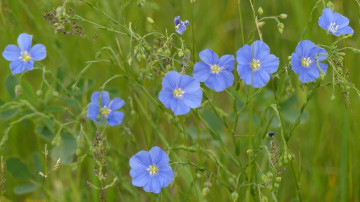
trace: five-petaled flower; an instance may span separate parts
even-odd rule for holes
[[[295,73],[299,75],[299,80],[303,83],[311,82],[316,80],[319,77],[320,73],[318,65],[319,65],[323,73],[326,74],[327,67],[328,65],[324,63],[319,63],[322,61],[327,59],[327,54],[328,54],[326,50],[317,46],[309,40],[305,40],[298,43],[294,54],[293,52],[291,58],[291,63],[292,69]]]
[[[159,100],[163,103],[166,108],[171,108],[175,115],[180,115],[185,114],[189,112],[191,108],[196,108],[201,105],[202,97],[202,91],[200,88],[200,82],[190,76],[186,75],[182,75],[175,71],[171,71],[167,73],[162,81],[162,89],[159,94]]]
[[[134,186],[141,187],[147,192],[160,193],[162,187],[166,187],[170,184],[174,177],[174,173],[172,169],[169,165],[169,158],[167,154],[163,151],[159,147],[155,146],[149,152],[145,151],[141,151],[136,154],[130,158],[129,163],[131,168],[130,173],[131,178],[132,176],[132,183]]]
[[[325,8],[323,11],[322,16],[319,18],[318,23],[321,28],[325,29],[328,33],[338,36],[341,34],[345,35],[348,34],[353,34],[354,30],[349,26],[349,19],[336,12],[334,12],[329,8]]]
[[[88,117],[96,122],[98,122],[102,121],[103,117],[105,117],[110,126],[114,126],[119,125],[123,121],[124,115],[121,111],[114,111],[119,109],[126,104],[125,103],[122,99],[121,99],[117,97],[110,101],[110,97],[107,91],[106,91],[101,92],[97,91],[92,94],[91,99],[91,104],[89,104],[87,111],[87,115]]]
[[[190,22],[189,24],[188,20],[182,21],[180,20],[180,16],[176,16],[174,19],[175,28],[177,33],[181,35],[183,35],[183,34],[185,31],[187,26],[189,26]]]
[[[25,33],[23,33],[18,36],[17,42],[19,47],[13,44],[6,46],[5,50],[1,53],[6,60],[11,61],[10,66],[10,68],[12,72],[12,74],[16,74],[24,72],[26,70],[28,71],[33,69],[34,65],[34,61],[38,61],[43,60],[46,56],[46,48],[45,46],[41,44],[37,44],[32,47],[31,48],[32,42],[32,35],[29,35]]]
[[[235,60],[233,55],[224,55],[219,59],[218,55],[210,49],[207,49],[200,52],[199,55],[203,62],[197,62],[194,67],[193,75],[198,81],[205,82],[205,85],[210,88],[217,92],[223,91],[232,85],[234,81],[234,77],[231,71],[234,69],[234,64]]]
[[[258,40],[254,42],[250,45],[245,45],[236,52],[236,58],[238,63],[237,68],[238,73],[240,77],[247,85],[251,85],[252,87],[257,88],[262,87],[266,85],[270,78],[270,74],[275,73],[279,65],[279,59],[275,55],[271,54],[268,45],[263,42]]]

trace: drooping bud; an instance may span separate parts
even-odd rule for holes
[[[284,19],[288,18],[288,15],[286,14],[280,14],[279,17],[280,19]]]
[[[263,10],[260,6],[258,9],[258,14],[261,15],[263,14]]]

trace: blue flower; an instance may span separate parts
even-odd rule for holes
[[[327,54],[328,54],[326,50],[317,46],[309,40],[305,40],[298,43],[294,54],[293,52],[291,58],[291,63],[292,69],[295,73],[299,75],[299,80],[303,83],[315,81],[319,76],[319,71],[318,64],[322,70],[325,75],[328,65],[324,63],[319,63],[322,61],[327,59]],[[316,55],[319,62],[317,65]]]
[[[123,112],[118,111],[114,111],[119,109],[126,104],[125,103],[122,99],[121,99],[117,97],[110,101],[110,97],[107,91],[103,91],[102,93],[98,91],[97,91],[92,94],[91,99],[91,104],[89,104],[87,111],[87,115],[88,117],[96,122],[98,122],[102,121],[103,117],[105,117],[110,126],[114,126],[118,125],[122,123],[124,116]],[[101,95],[101,103],[100,105],[99,101]]]
[[[334,12],[329,8],[325,8],[323,11],[322,16],[319,18],[318,23],[321,28],[325,29],[328,33],[338,36],[341,34],[345,35],[348,34],[353,34],[354,30],[349,26],[349,19],[336,12]]]
[[[32,42],[32,35],[29,35],[25,33],[21,33],[23,34],[20,34],[17,40],[19,47],[15,45],[8,45],[2,53],[3,56],[6,60],[11,61],[10,66],[13,75],[16,74],[24,72],[26,70],[28,71],[33,69],[34,65],[34,61],[38,61],[43,60],[46,56],[46,48],[45,46],[41,44],[37,44],[32,47],[31,48]]]
[[[181,35],[183,35],[183,34],[185,31],[187,26],[189,26],[189,24],[188,20],[182,21],[180,20],[180,16],[176,16],[174,19],[175,28],[177,33]]]
[[[245,45],[237,51],[236,58],[238,63],[237,68],[238,73],[240,77],[247,85],[251,85],[252,87],[257,88],[262,87],[266,85],[270,78],[270,74],[276,72],[279,65],[279,59],[275,55],[271,54],[268,45],[263,42],[258,40],[254,42],[250,45]]]
[[[193,78],[187,75],[182,75],[175,71],[171,71],[167,73],[162,81],[162,89],[159,94],[159,100],[163,103],[166,108],[171,108],[175,115],[180,115],[185,114],[189,112],[191,108],[196,108],[201,105],[202,97],[202,91],[200,88],[200,82]]]
[[[174,173],[172,169],[168,164],[169,162],[169,158],[167,154],[163,151],[159,147],[155,146],[149,152],[145,151],[141,151],[136,154],[130,158],[129,163],[131,168],[130,173],[131,178],[132,176],[132,183],[134,186],[141,187],[147,192],[160,193],[162,187],[166,187],[170,184],[174,177]]]
[[[209,49],[207,49],[200,52],[199,55],[203,62],[197,62],[194,67],[193,75],[198,81],[205,82],[205,85],[210,88],[217,92],[223,91],[232,85],[234,81],[234,77],[231,71],[234,69],[234,64],[235,60],[233,55],[225,55],[220,58],[220,61],[216,53]]]

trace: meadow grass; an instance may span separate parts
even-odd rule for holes
[[[8,132],[8,139],[0,149],[5,161],[16,156],[26,165],[14,168],[7,163],[4,174],[6,179],[4,197],[11,201],[21,201],[35,199],[54,201],[98,201],[100,191],[89,187],[87,181],[99,187],[98,177],[93,173],[94,163],[92,144],[97,129],[106,136],[107,166],[109,177],[105,183],[111,184],[116,176],[119,180],[105,192],[107,201],[232,201],[232,192],[236,191],[239,195],[238,201],[245,201],[248,190],[256,190],[258,185],[248,184],[245,171],[249,158],[249,134],[254,135],[254,144],[270,146],[270,138],[263,138],[270,130],[275,132],[273,139],[280,151],[284,151],[278,117],[267,123],[270,113],[263,115],[271,104],[277,103],[285,124],[295,123],[302,106],[307,100],[308,88],[302,85],[293,72],[289,73],[294,92],[287,96],[282,94],[275,100],[271,81],[260,93],[242,85],[237,92],[235,85],[226,92],[217,93],[205,88],[203,102],[207,100],[213,105],[194,110],[187,116],[176,117],[159,102],[157,98],[164,74],[149,70],[147,62],[134,60],[132,65],[128,65],[128,56],[133,55],[134,41],[128,34],[117,33],[112,30],[127,30],[131,21],[131,30],[142,36],[150,32],[159,32],[167,36],[174,32],[173,18],[178,15],[191,22],[181,39],[192,52],[191,61],[199,62],[198,52],[209,47],[220,55],[233,54],[241,47],[258,38],[249,0],[197,0],[192,4],[187,0],[147,0],[143,9],[135,0],[111,0],[91,1],[91,6],[84,1],[71,0],[66,6],[84,19],[76,22],[83,27],[83,36],[66,36],[55,31],[51,24],[41,16],[64,3],[58,0],[0,0],[0,48],[16,43],[17,36],[24,32],[33,35],[33,43],[43,43],[47,49],[47,58],[38,64],[38,68],[22,76],[22,95],[15,99],[14,88],[8,88],[9,62],[4,59],[0,59],[0,105],[16,101],[20,105],[10,104],[0,115],[0,139]],[[299,124],[290,138],[286,140],[289,152],[296,157],[285,168],[279,188],[274,197],[279,201],[360,201],[360,160],[359,133],[360,107],[359,96],[352,90],[349,97],[350,109],[344,99],[339,88],[335,87],[335,100],[331,100],[333,90],[332,85],[324,85],[314,90]],[[327,43],[337,40],[319,27],[317,21],[327,1],[301,0],[284,1],[278,0],[259,0],[254,2],[255,11],[260,5],[265,13],[261,16],[275,16],[285,12],[289,17],[281,21],[286,26],[280,35],[276,20],[268,20],[261,29],[263,39],[280,61],[280,68],[288,64],[288,59],[300,40],[309,39],[316,43]],[[175,174],[174,181],[159,194],[147,193],[131,184],[129,158],[140,150],[147,150],[156,145],[168,152]],[[105,88],[112,94],[125,100],[126,104],[122,110],[125,115],[124,122],[118,127],[95,126],[86,116],[86,108],[89,103],[92,92],[100,90],[107,81]],[[360,4],[355,0],[334,0],[335,10],[348,17],[355,32],[353,37],[340,42],[339,46],[360,47],[359,28]],[[343,69],[350,72],[349,79],[356,87],[360,87],[359,55],[346,49]],[[264,172],[257,171],[252,174],[261,185],[261,175],[267,171],[266,150],[259,150],[250,155],[260,155],[260,159],[253,164],[255,171],[260,167]],[[38,172],[44,169],[44,163],[51,170],[60,155],[62,163],[59,168],[49,174],[45,184]],[[25,194],[17,194],[13,189],[24,184],[39,184],[35,191]],[[238,119],[233,112],[233,97],[236,91],[236,107],[239,111],[246,104]],[[238,120],[235,136],[231,136],[231,124],[227,127],[223,120],[228,124]],[[78,83],[80,93],[72,94],[72,84],[81,77]],[[45,162],[43,152],[46,143],[50,152],[49,162]],[[322,84],[332,81],[332,70],[328,72]],[[157,44],[155,37],[148,37],[149,44]],[[44,76],[54,90],[42,83]],[[71,114],[64,113],[64,106],[70,106]],[[250,103],[246,102],[253,93],[257,95]],[[180,37],[174,37],[175,44],[181,44]],[[263,189],[264,195],[271,196],[271,192]],[[44,85],[42,95],[35,94]],[[154,25],[148,22],[147,17],[154,19]],[[38,112],[34,114],[29,105],[33,106]],[[159,61],[157,69],[165,68]],[[180,71],[182,65],[176,64],[175,68]],[[191,74],[192,65],[185,70]],[[258,195],[248,201],[259,200]],[[234,71],[235,78],[239,81],[239,75]],[[19,100],[30,100],[21,105]],[[282,89],[274,89],[279,95]],[[55,89],[60,96],[52,94]],[[43,73],[43,68],[52,73]],[[66,151],[73,155],[65,156]]]

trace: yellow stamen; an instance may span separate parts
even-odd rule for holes
[[[103,107],[101,111],[102,115],[107,116],[110,114],[111,110],[109,108],[105,107],[104,108]]]
[[[305,57],[307,58],[302,58],[301,62],[302,66],[307,67],[309,67],[311,63],[311,61],[310,57]]]
[[[153,175],[158,173],[158,167],[154,165],[150,165],[150,166],[147,170],[149,171],[150,175]]]
[[[31,60],[30,54],[26,51],[22,52],[24,51],[21,51],[21,56],[18,58],[20,59],[24,61],[25,62],[29,62],[27,61]]]
[[[212,68],[211,69],[212,73],[215,73],[216,74],[220,72],[220,67],[218,65],[214,65],[210,67]]]
[[[181,88],[176,88],[178,89],[175,89],[173,93],[176,98],[181,98],[184,92],[184,91],[181,90]]]
[[[253,59],[250,65],[253,70],[255,70],[259,68],[260,66],[260,61],[258,60]]]

